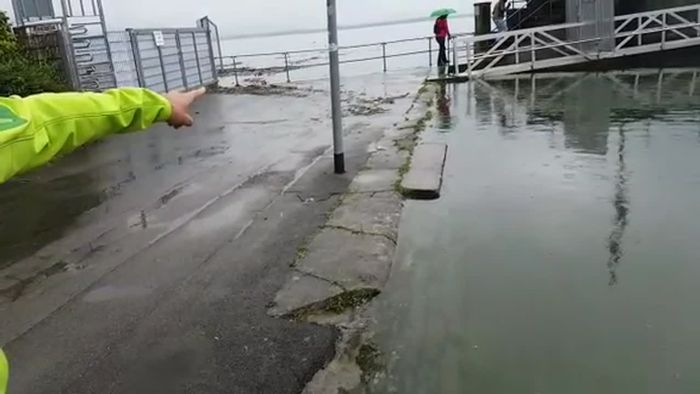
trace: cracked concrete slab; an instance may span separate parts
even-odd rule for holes
[[[339,284],[347,290],[362,288],[370,288],[381,289],[388,279],[392,261],[396,247],[395,243],[386,237],[351,232],[346,230],[334,229],[325,229],[315,237],[309,246],[307,256],[298,264],[298,270]]]
[[[354,232],[386,236],[395,242],[398,238],[398,227],[400,219],[402,207],[402,199],[396,192],[381,192],[368,196],[361,194],[350,194],[344,197],[342,204],[336,209],[326,226],[349,229]]]
[[[390,191],[394,189],[394,184],[398,174],[397,170],[393,169],[372,169],[361,171],[353,180],[349,188],[350,193],[357,193],[380,192]]]
[[[402,167],[410,154],[406,151],[399,151],[393,144],[389,147],[383,147],[372,155],[368,161],[366,167],[375,170],[396,170]]]
[[[280,291],[276,295],[273,305],[268,311],[269,315],[278,317],[288,315],[305,306],[315,304],[327,299],[341,294],[344,290],[340,287],[326,280],[298,272],[296,272]]]

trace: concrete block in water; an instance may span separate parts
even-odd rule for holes
[[[447,151],[447,145],[438,143],[424,143],[417,146],[414,151],[410,168],[407,174],[405,175],[401,184],[404,195],[410,198],[421,199],[434,199],[439,198],[442,184],[443,174]]]

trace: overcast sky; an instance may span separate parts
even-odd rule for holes
[[[239,34],[285,30],[322,28],[326,25],[325,18],[325,0],[149,0],[103,0],[109,30],[120,30],[126,27],[169,27],[191,26],[198,17],[208,15],[221,26],[225,34]],[[352,24],[411,18],[429,15],[431,11],[437,8],[450,7],[462,12],[472,12],[472,0],[338,0],[339,24]],[[11,0],[0,0],[0,9],[9,10]],[[72,0],[77,4],[78,0]]]

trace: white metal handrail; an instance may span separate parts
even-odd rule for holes
[[[615,26],[610,34],[587,36],[590,31],[598,31],[599,21],[569,23],[463,38],[453,44],[453,59],[463,67],[455,73],[468,78],[492,76],[560,67],[597,60],[700,45],[700,4],[697,5],[671,8],[619,16],[608,21]]]

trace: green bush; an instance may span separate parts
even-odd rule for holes
[[[45,92],[65,91],[67,88],[56,68],[51,65],[36,61],[29,58],[20,46],[12,32],[8,16],[0,10],[0,96],[18,95],[23,96]]]

